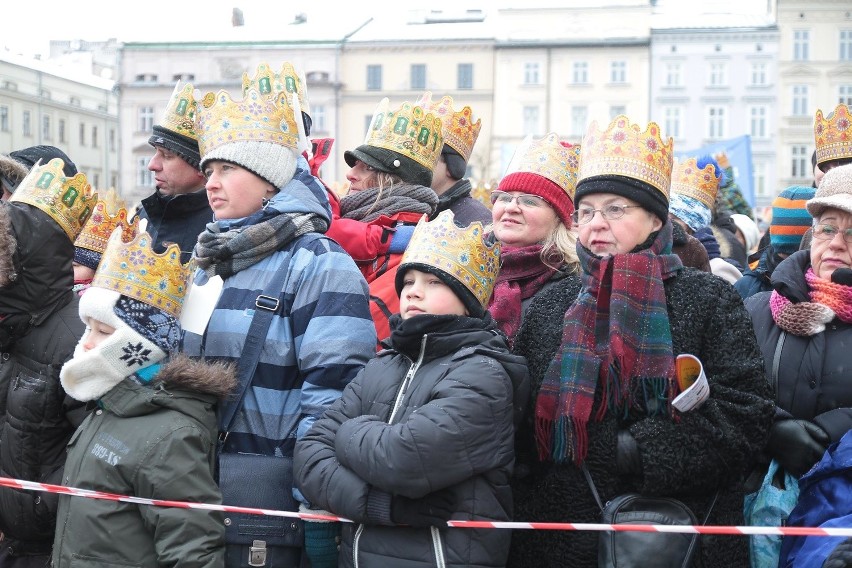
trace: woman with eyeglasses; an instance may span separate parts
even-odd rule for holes
[[[764,357],[767,376],[776,387],[777,409],[766,450],[786,471],[798,477],[802,475],[821,459],[826,448],[839,440],[852,426],[852,361],[849,351],[852,346],[852,164],[830,169],[824,176],[814,196],[806,205],[814,220],[811,249],[795,252],[779,263],[771,277],[773,291],[757,293],[746,301]]]
[[[516,442],[516,475],[513,483],[516,521],[601,523],[601,510],[583,471],[588,472],[603,504],[627,492],[678,498],[689,506],[699,520],[711,525],[741,524],[743,493],[739,483],[766,440],[773,412],[758,346],[742,300],[728,283],[706,272],[684,267],[672,250],[672,226],[668,216],[672,162],[672,140],[664,144],[654,123],[643,130],[620,115],[602,132],[593,122],[583,140],[573,219],[577,227],[582,286],[577,297],[560,296],[552,289],[542,293],[527,313],[514,347],[528,359],[533,397],[531,419],[521,425]],[[519,530],[513,533],[509,567],[598,567],[598,532]],[[704,535],[688,566],[719,567],[748,567],[746,539]],[[683,390],[676,374],[675,360],[680,354],[690,354],[700,360],[710,388],[691,408],[672,402]]]
[[[491,195],[493,237],[502,243],[501,266],[489,306],[489,310],[500,328],[508,337],[511,346],[523,320],[524,313],[542,290],[555,287],[566,294],[576,295],[579,288],[578,263],[576,253],[576,236],[572,232],[573,194],[576,181],[580,147],[560,142],[557,134],[551,133],[540,139],[527,138],[517,150],[505,175]]]

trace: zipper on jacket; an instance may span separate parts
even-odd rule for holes
[[[445,568],[446,564],[443,548],[443,544],[440,531],[437,527],[430,527],[431,535],[433,543],[433,549],[435,556],[436,564],[438,568]]]
[[[417,360],[413,362],[405,376],[398,391],[393,408],[388,420],[388,424],[391,424],[396,413],[400,406],[409,385],[415,374],[421,365],[424,358],[427,339],[428,334],[424,334],[421,343],[420,353]],[[358,551],[359,541],[364,529],[364,525],[359,523],[354,536],[352,550],[354,568],[358,568],[359,564],[358,559]],[[433,531],[433,545],[436,550],[436,557],[439,558],[438,563],[439,568],[444,566],[442,548],[440,542],[440,535],[438,535],[438,543],[435,545],[435,534]],[[440,556],[437,555],[440,551]]]

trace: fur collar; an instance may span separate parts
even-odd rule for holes
[[[0,203],[0,288],[7,286],[16,276],[13,259],[16,248],[16,239],[8,209],[9,205],[5,203]]]
[[[212,395],[218,398],[224,398],[232,392],[237,384],[236,369],[233,364],[216,361],[215,362],[193,359],[183,354],[176,353],[168,362],[164,363],[160,371],[154,379],[155,383],[161,384],[167,389],[172,388]]]
[[[0,155],[0,174],[10,182],[16,185],[20,183],[29,172],[28,168],[13,158],[6,155]]]

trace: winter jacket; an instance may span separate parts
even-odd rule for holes
[[[480,222],[485,226],[492,224],[492,212],[484,205],[470,195],[472,188],[469,179],[461,179],[445,192],[439,196],[439,202],[433,218],[443,211],[448,210],[453,211],[455,223],[460,226],[467,226],[476,221]]]
[[[513,501],[509,483],[513,460],[514,421],[525,404],[528,377],[523,358],[509,353],[504,339],[490,319],[421,315],[402,323],[408,329],[424,324],[424,328],[403,338],[396,333],[390,337],[390,349],[380,352],[345,390],[343,395],[298,443],[294,468],[301,491],[316,505],[357,522],[344,525],[339,563],[340,567],[434,566],[495,567],[504,565],[509,543],[506,533],[495,530],[418,528],[390,525],[389,503],[374,501],[371,488],[413,499],[423,498],[436,491],[451,488],[457,505],[451,519],[510,520]]]
[[[786,333],[778,364],[777,395],[778,417],[811,420],[823,428],[829,435],[832,442],[837,442],[852,426],[852,390],[848,387],[852,379],[852,362],[847,351],[852,343],[852,326],[835,318],[824,331],[812,336],[798,336]],[[763,292],[749,298],[746,302],[764,358],[767,377],[771,377],[773,364],[781,331],[772,318],[769,303],[771,292]],[[805,274],[810,265],[810,251],[799,251],[781,262],[772,275],[773,288],[794,302],[810,301]]]
[[[213,221],[213,213],[208,201],[205,189],[202,187],[191,193],[169,196],[164,196],[158,191],[143,200],[137,214],[138,219],[148,219],[147,231],[155,241],[153,247],[156,252],[164,251],[168,243],[177,243],[181,251],[181,261],[186,262],[190,259],[199,235],[203,232],[207,224]]]
[[[672,252],[680,258],[684,266],[692,267],[705,272],[711,272],[708,254],[701,242],[693,236],[689,235],[678,223],[673,223],[673,243]]]
[[[63,485],[84,489],[154,499],[221,504],[221,495],[214,479],[214,460],[218,429],[214,412],[217,399],[228,394],[235,384],[233,368],[197,362],[180,356],[163,366],[149,385],[144,386],[129,378],[118,383],[99,400],[98,408],[88,416],[69,442]],[[75,566],[196,567],[221,568],[224,564],[224,513],[217,511],[140,505],[107,500],[82,498],[60,495],[52,568],[70,568]]]
[[[604,503],[625,491],[676,497],[689,505],[701,521],[718,487],[722,488],[707,523],[713,525],[742,525],[743,477],[750,471],[754,459],[766,442],[773,414],[759,349],[750,322],[737,293],[721,278],[686,267],[678,275],[665,281],[664,285],[674,354],[689,353],[700,358],[711,387],[710,398],[692,412],[679,413],[676,421],[666,417],[646,417],[633,421],[622,420],[609,411],[600,422],[591,419],[588,425],[588,454],[585,462]],[[581,470],[572,464],[560,465],[537,459],[533,423],[535,399],[542,380],[561,343],[565,313],[580,291],[579,277],[572,277],[561,287],[549,290],[535,298],[517,337],[514,351],[527,357],[531,378],[530,404],[516,442],[517,466],[513,483],[516,521],[600,523],[600,511]],[[569,565],[573,568],[597,568],[598,532],[521,530],[513,532],[509,566],[543,568]],[[708,568],[749,566],[747,539],[702,535],[701,550],[693,565]],[[616,445],[618,429],[628,429],[639,447],[642,475],[619,475],[616,470]],[[601,404],[601,388],[597,390],[591,416]]]
[[[79,297],[68,289],[66,304],[14,344],[9,352],[0,353],[0,476],[44,483],[60,483],[66,456],[65,446],[85,416],[85,404],[68,397],[60,384],[59,373],[62,366],[73,354],[75,347],[85,328],[78,314]],[[50,554],[56,518],[58,498],[56,494],[26,491],[0,486],[0,531],[4,534],[3,547],[11,548],[12,555]]]
[[[777,265],[781,260],[774,251],[773,247],[769,244],[760,255],[757,266],[744,272],[742,277],[738,280],[734,286],[740,295],[744,300],[758,293],[772,290],[771,279],[772,274]]]

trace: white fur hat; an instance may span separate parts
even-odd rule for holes
[[[818,188],[813,198],[806,202],[806,206],[812,217],[818,218],[826,208],[835,208],[852,214],[852,164],[847,164],[830,169],[822,179]]]

